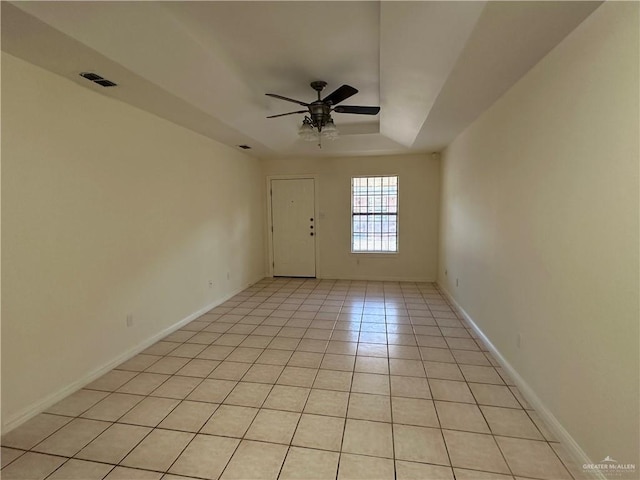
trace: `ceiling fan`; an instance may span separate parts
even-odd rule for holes
[[[318,134],[322,133],[331,138],[335,138],[337,131],[331,117],[331,112],[367,115],[375,115],[379,113],[381,107],[365,106],[338,106],[338,104],[356,94],[358,90],[351,86],[344,84],[323,99],[321,97],[321,93],[327,84],[325,81],[313,81],[310,85],[317,93],[317,100],[308,103],[275,94],[268,93],[265,95],[275,98],[295,103],[306,107],[306,109],[287,113],[269,116],[266,118],[274,118],[296,114],[306,114],[300,132],[301,136],[308,140],[315,140],[314,128]]]

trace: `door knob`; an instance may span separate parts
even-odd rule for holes
[[[310,232],[310,236],[314,236],[314,233],[312,232]]]
[[[313,221],[315,219],[311,218],[310,217],[310,221]]]

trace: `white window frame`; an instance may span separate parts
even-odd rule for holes
[[[395,174],[389,174],[387,175],[357,175],[351,177],[350,192],[351,201],[350,220],[350,249],[352,254],[361,255],[397,255],[399,251],[399,175]],[[395,218],[396,216],[396,248],[394,251],[374,250],[354,250],[354,179],[359,178],[389,178],[391,177],[395,177],[397,186],[396,209]]]

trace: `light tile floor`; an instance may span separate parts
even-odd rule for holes
[[[2,479],[16,479],[246,479],[522,479],[571,479],[573,468],[562,449],[498,365],[433,284],[336,281],[280,278],[263,280],[142,352],[2,438]]]

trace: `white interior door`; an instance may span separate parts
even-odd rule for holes
[[[315,264],[315,204],[314,179],[272,179],[271,184],[271,197],[273,261],[273,276],[315,277],[316,273]]]

